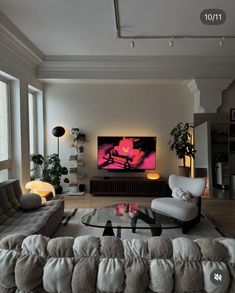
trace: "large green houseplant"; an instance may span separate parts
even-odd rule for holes
[[[66,175],[68,174],[68,170],[66,167],[62,167],[61,164],[58,154],[52,154],[45,157],[40,154],[38,154],[32,156],[32,160],[35,164],[37,169],[38,166],[41,170],[41,176],[42,180],[47,182],[53,185],[57,194],[62,193],[62,188],[60,184],[62,175]],[[65,182],[68,182],[67,178],[65,178]]]
[[[171,138],[168,144],[171,151],[175,151],[178,159],[182,159],[183,161],[183,166],[179,166],[179,174],[185,176],[189,176],[190,172],[190,167],[186,167],[186,156],[190,157],[191,158],[195,158],[195,153],[196,151],[194,147],[192,133],[189,131],[194,127],[188,123],[183,124],[183,122],[179,122],[171,131],[170,134]]]

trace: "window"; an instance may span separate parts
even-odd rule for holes
[[[7,169],[2,169],[4,170],[0,170],[0,182],[1,182],[5,181],[9,179],[9,170]]]
[[[37,118],[36,99],[36,94],[29,92],[28,97],[28,104],[29,122],[29,147],[30,155],[36,154],[37,152]]]
[[[29,131],[29,144],[30,166],[30,175],[31,179],[33,179],[39,176],[34,168],[35,167],[33,162],[31,161],[32,155],[40,153],[40,154],[44,154],[43,131],[43,101],[42,92],[41,92],[37,89],[29,85],[28,90],[28,109]]]
[[[9,179],[9,171],[11,170],[12,166],[11,154],[10,145],[10,125],[9,102],[9,83],[5,81],[1,80],[0,81],[0,182]]]
[[[31,159],[33,155],[37,153],[37,97],[36,93],[30,92],[28,94],[28,106],[29,126],[29,144],[30,164],[30,175],[31,179],[34,179],[36,175],[35,172],[34,168],[34,164]]]

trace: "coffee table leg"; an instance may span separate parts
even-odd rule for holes
[[[103,236],[115,236],[112,226],[112,223],[109,219],[106,223],[106,225],[103,232]]]
[[[145,223],[149,224],[152,236],[157,236],[161,235],[162,231],[162,229],[160,225],[158,226],[160,227],[156,227],[155,219],[153,219],[147,215],[146,215],[140,211],[138,211],[131,219],[132,232],[135,233],[136,229],[137,220],[140,219],[144,221]]]
[[[162,233],[162,228],[158,227],[160,228],[149,228],[151,229],[151,233],[153,237],[156,236],[160,236]]]
[[[136,231],[136,225],[138,218],[136,215],[132,217],[131,220],[132,233],[135,233]]]
[[[119,225],[117,228],[117,238],[121,238],[121,227]]]

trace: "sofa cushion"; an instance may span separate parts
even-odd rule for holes
[[[9,216],[12,216],[16,211],[12,206],[8,198],[6,188],[1,188],[0,191],[0,206],[5,214]]]
[[[151,208],[158,213],[161,214],[173,217],[182,221],[189,221],[193,219],[197,216],[198,212],[198,208],[197,205],[193,204],[193,203],[180,200],[173,198],[158,198],[153,200],[151,204]]]
[[[79,258],[75,266],[73,271],[72,284],[72,292],[79,292],[94,293],[95,291],[94,292],[96,285],[96,273],[98,269],[98,258],[96,257],[79,257]]]
[[[157,258],[158,259],[153,259],[149,260],[149,273],[150,277],[149,288],[154,292],[171,292],[173,291],[174,283],[174,266],[173,261],[169,259],[165,259]]]
[[[8,199],[9,202],[12,208],[17,209],[18,209],[19,206],[19,202],[17,198],[16,197],[14,186],[11,184],[10,184],[6,186],[6,192]]]
[[[47,228],[47,224],[51,217],[53,217],[53,221],[57,221],[54,230],[58,225],[61,220],[62,216],[63,215],[57,215],[57,210],[61,209],[61,207],[63,212],[63,201],[59,200],[55,200],[46,202],[45,206],[43,206],[35,210],[25,212],[22,208],[16,212],[12,216],[7,218],[0,226],[0,239],[5,236],[21,232],[22,234],[29,235],[39,233],[46,226],[47,229],[51,229],[51,225],[55,223],[54,222]],[[46,236],[50,235],[54,232],[50,230],[48,234],[46,230]],[[54,215],[58,216],[54,219]]]
[[[20,207],[24,210],[29,211],[27,210],[32,210],[37,209],[41,207],[41,198],[38,194],[32,193],[30,194],[26,194],[20,198]]]
[[[4,222],[8,217],[4,212],[2,208],[0,206],[0,224]]]
[[[134,257],[132,258],[127,258],[125,264],[125,277],[126,275],[125,284],[125,292],[132,293],[139,293],[146,292],[147,289],[149,284],[149,266],[147,260],[139,257]]]
[[[30,254],[21,254],[17,260],[16,262],[15,269],[15,280],[17,288],[22,292],[42,292],[43,286],[42,282],[43,270],[43,266],[44,264],[39,256],[37,256]]]
[[[0,240],[0,292],[26,292],[30,293],[43,292],[81,292],[137,293],[189,292],[208,292],[215,293],[234,292],[235,264],[232,256],[235,249],[235,243],[234,239],[223,238],[215,239],[214,247],[218,247],[218,243],[225,247],[221,256],[224,261],[218,261],[207,259],[208,253],[207,249],[199,249],[203,246],[197,241],[193,241],[182,237],[172,240],[165,237],[154,237],[148,240],[149,249],[155,242],[159,248],[163,250],[161,254],[152,253],[147,256],[143,256],[142,250],[136,251],[133,257],[129,254],[117,257],[118,251],[124,251],[125,241],[121,239],[117,242],[115,237],[106,239],[105,237],[101,238],[87,237],[86,242],[95,240],[99,242],[97,256],[90,256],[87,250],[85,256],[81,256],[81,253],[75,254],[75,250],[84,246],[77,245],[81,240],[84,245],[84,238],[78,237],[74,239],[68,237],[60,238],[60,244],[56,245],[56,239],[52,239],[39,235],[32,235],[25,238],[18,235],[15,240],[7,238]],[[224,281],[216,286],[212,279],[214,272],[220,270]],[[111,257],[109,250],[112,243],[116,245],[115,252]],[[68,254],[64,247],[67,242],[74,252]],[[141,240],[137,247],[146,247],[148,242]],[[20,251],[16,245],[18,239],[21,244]],[[168,242],[167,246],[162,245],[164,241]],[[50,250],[56,251],[51,255]],[[165,251],[169,249],[169,254]],[[102,254],[101,250],[106,252]]]
[[[44,267],[43,274],[43,281],[44,289],[48,292],[61,292],[72,293],[71,281],[72,279],[74,264],[73,258],[50,258],[47,262]]]
[[[11,250],[0,250],[0,272],[1,270],[0,279],[0,285],[6,288],[16,287],[15,281],[14,270],[16,263],[17,259],[21,256],[20,255],[17,251]],[[1,289],[0,292],[2,292]]]
[[[0,250],[12,250],[19,251],[20,253],[21,249],[22,243],[25,238],[27,236],[20,233],[14,233],[16,234],[12,234],[5,237],[0,241]]]
[[[89,235],[85,236],[81,236],[77,237],[74,241],[73,249],[74,249],[75,256],[100,256],[100,241],[94,236]]]
[[[74,255],[73,249],[74,239],[71,237],[59,237],[52,239],[48,242],[47,249],[50,256],[51,257],[62,257],[64,256],[69,257],[73,257]]]
[[[121,292],[123,291],[125,277],[124,270],[124,259],[112,258],[105,257],[100,259],[97,275],[97,288],[102,292],[108,292],[112,293]]]
[[[22,196],[22,192],[19,181],[18,179],[12,179],[4,182],[0,183],[0,239],[6,236],[19,233],[27,235],[34,234],[41,234],[47,236],[51,236],[60,223],[63,217],[64,209],[64,201],[60,199],[48,201],[41,208],[41,199],[37,194],[33,201],[33,207],[36,208],[35,200],[37,204],[38,209],[31,210],[32,204],[30,197],[27,198]],[[21,209],[19,204],[21,197],[25,204],[27,210]],[[30,204],[28,203],[30,198]],[[39,204],[39,199],[40,201],[40,207]],[[27,209],[30,207],[30,210]]]

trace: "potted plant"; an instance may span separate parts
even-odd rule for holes
[[[47,182],[53,185],[57,194],[58,194],[62,193],[63,189],[61,185],[60,186],[61,177],[62,175],[66,175],[68,174],[68,170],[66,167],[62,167],[60,161],[58,154],[52,154],[45,157],[40,154],[38,154],[32,156],[32,160],[35,164],[39,166],[41,170],[41,174],[42,180]],[[67,177],[63,180],[68,183],[68,181]]]
[[[86,134],[82,133],[78,131],[76,134],[75,138],[72,140],[78,145],[80,146],[78,148],[80,153],[82,153],[84,150],[84,146],[82,145],[86,142],[87,142]]]
[[[182,159],[183,161],[183,166],[179,166],[179,175],[189,177],[191,167],[186,167],[186,156],[190,157],[191,160],[191,158],[195,158],[195,154],[196,150],[195,151],[194,145],[192,141],[192,135],[190,132],[190,128],[194,127],[188,123],[183,124],[183,122],[179,122],[171,131],[170,134],[171,138],[168,144],[171,151],[175,151],[178,159]]]

